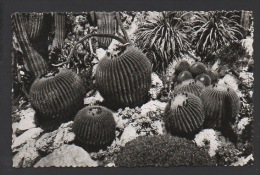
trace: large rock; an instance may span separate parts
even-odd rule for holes
[[[152,100],[142,106],[141,109],[141,115],[145,115],[149,112],[155,112],[159,110],[162,111],[164,110],[167,104],[166,102],[161,102],[157,100]]]
[[[83,149],[80,147],[73,145],[62,145],[61,147],[55,150],[50,154],[43,158],[33,166],[36,167],[82,167],[94,167],[98,166],[97,162],[91,159],[91,158],[87,152]]]
[[[18,168],[23,167],[32,167],[40,158],[40,156],[35,147],[35,140],[31,140],[25,144],[20,150],[13,158],[13,167]]]
[[[34,128],[30,129],[26,131],[18,137],[16,137],[13,141],[12,147],[13,151],[14,152],[18,150],[16,149],[19,149],[23,144],[27,143],[27,142],[37,138],[43,131],[41,128]]]
[[[20,120],[17,130],[18,128],[19,133],[20,132],[33,128],[37,127],[36,126],[34,120],[35,111],[31,108],[29,108],[25,110],[22,110],[19,112],[20,116]]]
[[[41,151],[44,152],[49,153],[67,143],[69,143],[73,141],[75,137],[75,135],[71,130],[71,128],[73,123],[72,121],[61,125],[58,129],[52,132],[48,133],[46,133],[39,138],[36,143],[36,149]]]

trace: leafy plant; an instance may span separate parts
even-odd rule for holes
[[[186,12],[163,12],[154,19],[147,19],[140,27],[135,34],[136,34],[136,42],[137,46],[147,52],[149,58],[153,65],[153,71],[165,71],[168,65],[175,57],[179,57],[182,53],[186,53],[190,47],[190,41],[188,36],[188,32],[189,32],[191,28],[188,21],[184,17],[190,13]]]
[[[221,46],[229,43],[233,41],[237,41],[243,37],[243,27],[236,22],[236,20],[238,16],[231,12],[219,11],[211,11],[209,12],[205,12],[201,13],[201,12],[195,14],[194,26],[193,27],[194,31],[193,36],[194,36],[193,41],[197,54],[201,56],[205,56],[210,53],[215,53]]]

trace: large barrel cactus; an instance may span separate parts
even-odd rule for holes
[[[113,34],[113,36],[116,32],[117,22],[116,23],[115,13],[113,12],[96,12],[97,21],[98,33],[103,34]],[[112,41],[112,38],[102,37],[98,37],[100,38],[97,38],[100,48],[101,47],[105,49],[107,49]]]
[[[175,87],[174,90],[173,94],[177,94],[183,92],[188,92],[194,94],[198,96],[200,96],[202,91],[205,86],[200,82],[192,79],[184,81],[183,82]]]
[[[112,142],[115,138],[115,130],[116,124],[114,120],[113,115],[111,111],[104,107],[98,106],[88,106],[79,111],[76,116],[74,120],[73,127],[73,131],[76,135],[76,139],[82,144],[82,146],[89,150],[97,150],[101,148],[103,148],[111,144]]]
[[[184,138],[175,137],[167,135],[162,136],[143,136],[139,137],[134,140],[127,143],[120,151],[115,161],[115,165],[121,167],[119,166],[128,167],[142,167],[155,166],[159,167],[182,166],[216,166],[216,161],[209,156],[207,152],[203,149],[198,147],[191,141]]]
[[[179,61],[176,65],[175,70],[175,74],[178,74],[182,72],[183,71],[190,71],[190,65],[186,60],[183,60]]]
[[[207,68],[204,64],[200,62],[195,62],[197,63],[192,64],[190,68],[190,71],[193,75],[195,77],[199,75],[207,72]]]
[[[201,74],[197,76],[196,76],[195,80],[198,80],[199,81],[206,86],[212,85],[211,84],[211,79],[209,75],[202,73],[204,74]]]
[[[66,30],[65,25],[65,21],[66,17],[65,14],[59,13],[55,13],[54,16],[54,20],[55,30],[54,37],[52,45],[52,49],[60,49],[62,46],[64,42],[65,38]]]
[[[27,20],[26,19],[26,15],[23,13],[16,13],[12,15],[12,21],[15,34],[16,37],[19,43],[23,53],[26,67],[33,75],[36,78],[47,72],[48,68],[48,66],[46,62],[40,54],[34,49],[32,44],[29,38],[28,33],[26,29]]]
[[[209,128],[220,129],[234,121],[236,116],[238,115],[240,108],[240,101],[238,96],[234,90],[226,86],[220,85],[216,85],[214,86],[210,86],[206,88],[202,91],[201,98],[204,106],[205,112],[205,124],[204,122],[205,127]]]
[[[62,68],[45,74],[35,80],[30,89],[29,95],[30,101],[34,110],[36,111],[36,118],[37,122],[43,129],[47,130],[51,130],[56,128],[63,122],[67,121],[72,120],[79,109],[83,107],[85,89],[82,81],[78,75],[70,70],[64,69],[66,68]]]
[[[148,100],[148,92],[150,88],[151,82],[151,73],[152,71],[151,64],[146,56],[138,49],[132,46],[128,46],[123,52],[122,54],[114,58],[112,58],[106,55],[99,63],[97,67],[95,76],[96,82],[97,87],[99,91],[104,98],[107,106],[113,109],[128,107],[134,107],[142,104]]]
[[[204,111],[202,103],[200,99],[200,98],[193,94],[189,93],[180,93],[176,95],[175,95],[172,100],[169,101],[165,109],[164,116],[164,120],[167,133],[168,132],[172,134],[173,135],[185,136],[189,136],[190,137],[202,127],[205,118],[204,115]]]

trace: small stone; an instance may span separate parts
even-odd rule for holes
[[[61,147],[55,150],[50,154],[43,158],[33,166],[36,167],[97,167],[98,165],[98,163],[96,161],[92,160],[89,154],[85,150],[80,147],[73,145],[62,145]]]
[[[38,137],[43,131],[41,128],[34,128],[30,129],[26,131],[18,137],[13,140],[12,148],[14,152],[15,150],[16,149],[29,141],[34,139]]]
[[[40,158],[40,156],[35,147],[35,140],[31,140],[25,144],[13,158],[13,167],[17,168],[24,167],[22,168],[28,167],[32,167]]]
[[[98,91],[95,93],[95,94],[89,97],[86,97],[84,100],[84,104],[87,105],[94,105],[98,103],[96,102],[103,102],[104,99],[103,98]]]
[[[120,139],[121,141],[121,145],[123,146],[128,142],[135,139],[137,136],[138,138],[138,135],[136,131],[136,128],[131,125],[130,123],[124,130],[122,134]]]
[[[34,118],[35,112],[32,108],[29,108],[25,110],[21,110],[20,113],[20,119],[21,119],[19,123],[18,128],[19,131],[23,131],[33,128],[37,127],[36,126],[34,122]]]

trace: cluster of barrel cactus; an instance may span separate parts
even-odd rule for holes
[[[164,119],[167,132],[171,133],[173,135],[191,137],[202,128],[211,128],[219,130],[225,135],[231,139],[231,140],[235,138],[231,125],[235,122],[235,119],[239,112],[240,108],[240,101],[238,95],[232,88],[225,85],[221,85],[217,84],[218,79],[218,75],[215,71],[207,70],[207,68],[202,62],[197,62],[191,65],[191,67],[187,61],[181,61],[176,64],[175,73],[177,84],[170,95],[170,99],[165,109]]]

